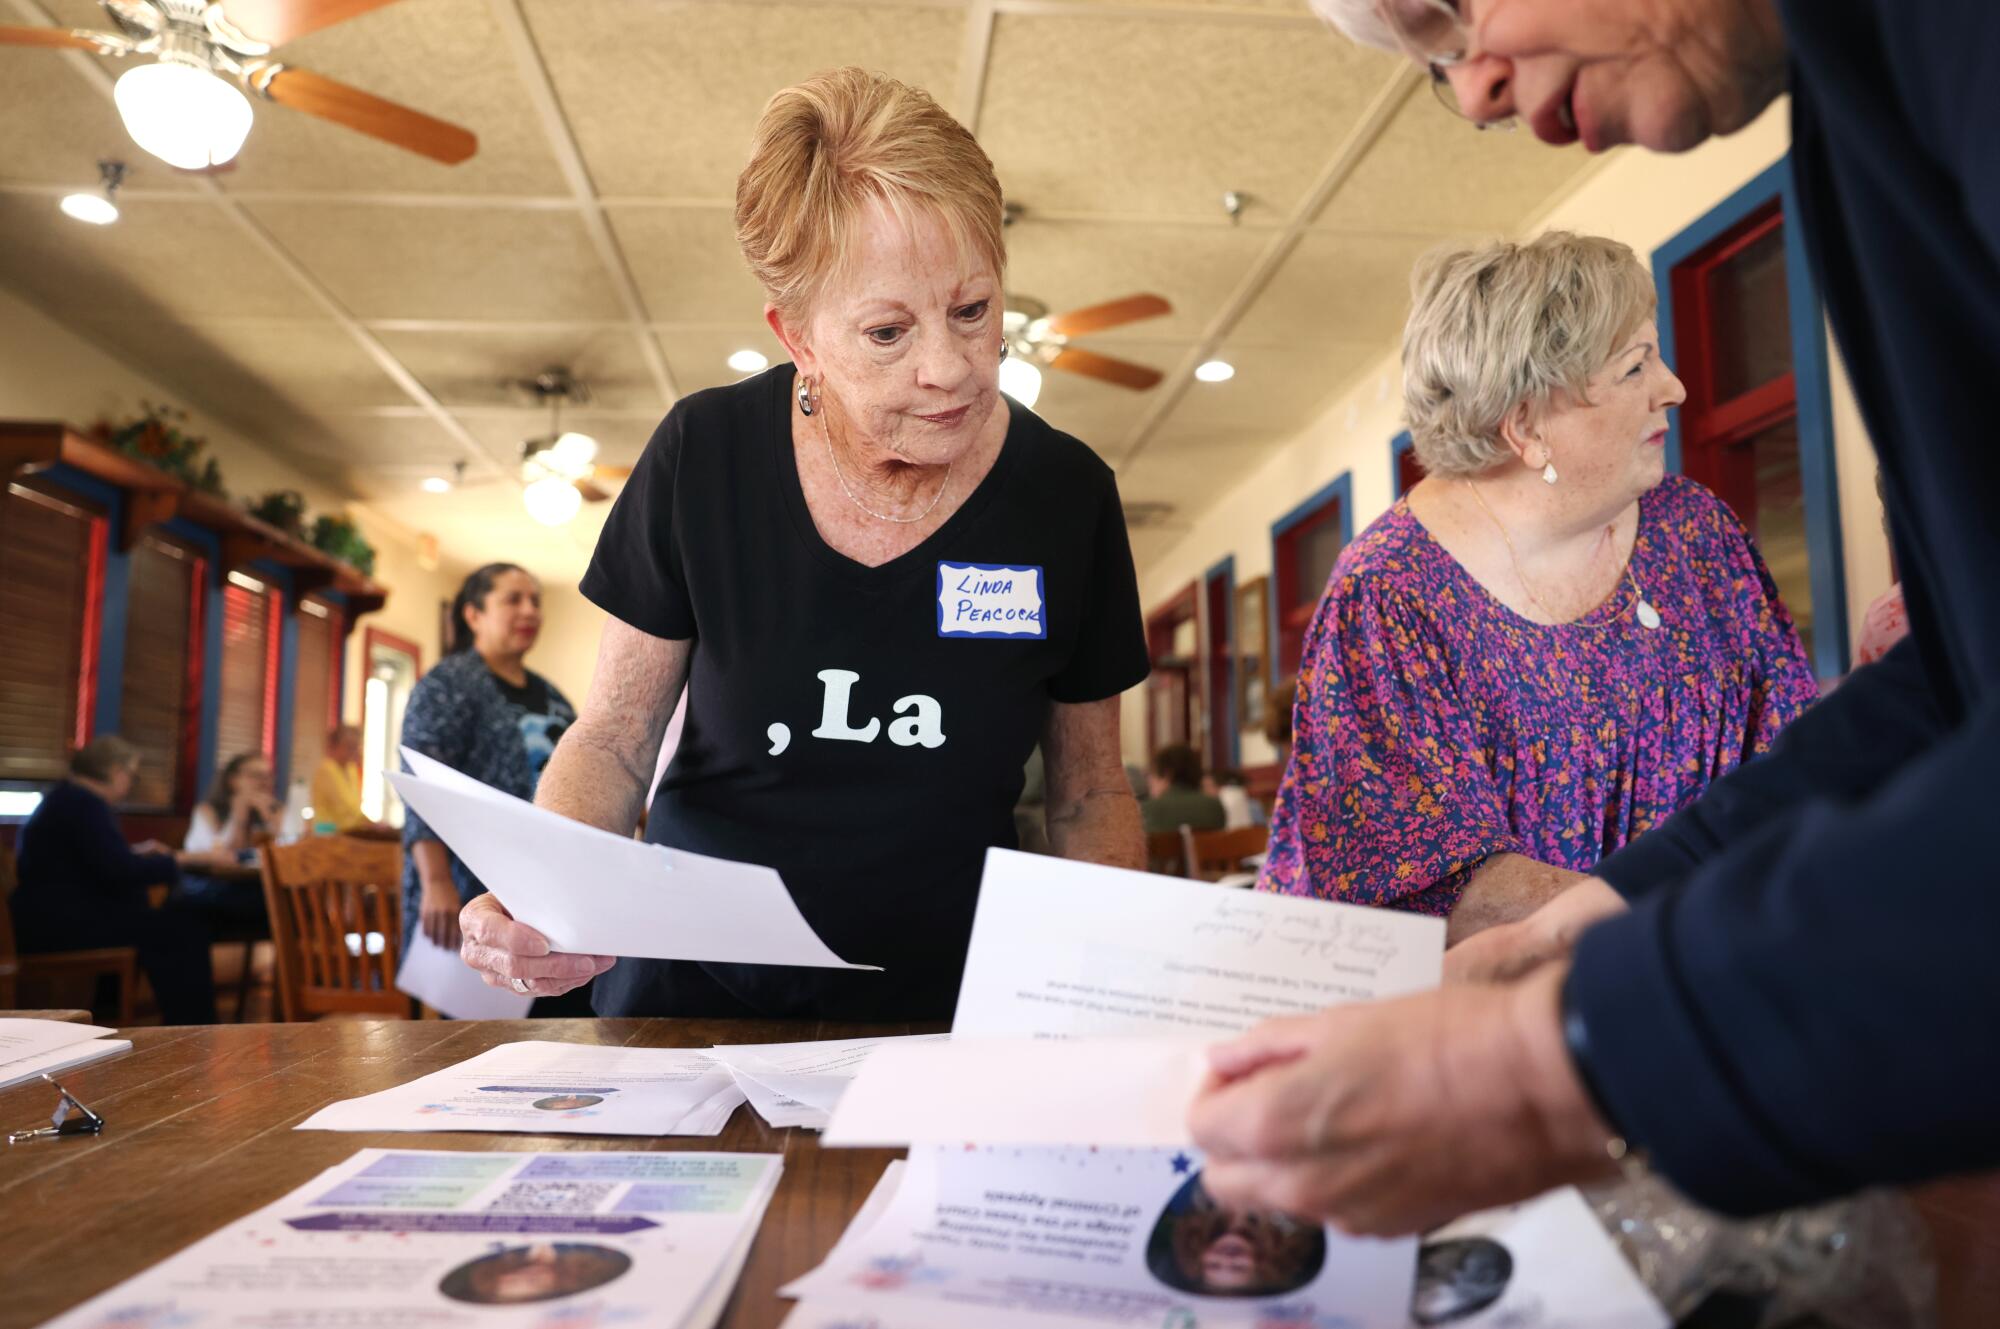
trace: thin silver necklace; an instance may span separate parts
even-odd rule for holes
[[[899,524],[915,524],[925,521],[938,506],[947,487],[955,461],[947,464],[946,471],[935,496],[923,512],[914,516],[904,517],[876,512],[861,501],[849,486],[841,471],[831,443],[830,430],[822,412],[820,421],[823,440],[837,480],[843,492],[853,505],[868,515],[879,520]]]
[[[1533,604],[1549,621],[1549,626],[1576,626],[1601,631],[1608,627],[1608,623],[1586,624],[1579,619],[1563,621],[1543,602],[1526,577],[1519,562],[1517,552],[1505,526],[1492,511],[1475,485],[1468,479],[1461,480],[1501,535],[1517,579]],[[1628,555],[1624,569],[1624,580],[1631,585],[1635,598],[1634,613],[1639,624],[1650,630],[1659,628],[1662,624],[1661,616],[1646,598],[1637,581]]]

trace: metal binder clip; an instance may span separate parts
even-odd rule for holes
[[[8,1133],[6,1138],[9,1145],[43,1137],[97,1134],[103,1132],[105,1121],[67,1091],[47,1072],[40,1077],[58,1090],[60,1097],[49,1126]]]

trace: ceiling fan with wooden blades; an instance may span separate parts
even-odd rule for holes
[[[1001,385],[1025,405],[1033,406],[1032,394],[1039,391],[1039,370],[1045,366],[1142,392],[1156,386],[1164,377],[1158,370],[1072,345],[1072,340],[1173,312],[1169,301],[1157,295],[1140,294],[1060,314],[1052,314],[1045,303],[1027,296],[1009,295],[1003,324],[1011,364],[1034,368],[1032,387],[1019,368],[1006,375],[1015,381]]]
[[[390,0],[99,0],[115,31],[0,26],[0,44],[85,51],[107,56],[145,60],[122,72],[114,87],[114,101],[127,130],[140,147],[183,171],[212,172],[235,157],[254,120],[251,98],[274,102],[451,166],[475,154],[478,140],[471,131],[271,57],[276,46],[395,1]]]

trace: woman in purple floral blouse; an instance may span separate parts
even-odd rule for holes
[[[1667,414],[1686,394],[1659,354],[1652,279],[1628,247],[1606,240],[1553,232],[1526,244],[1498,243],[1434,254],[1417,269],[1403,353],[1407,421],[1427,477],[1342,553],[1303,646],[1292,756],[1278,798],[1262,888],[1449,916],[1451,940],[1523,916],[1760,750],[1818,694],[1792,620],[1747,532],[1717,497],[1665,469]]]

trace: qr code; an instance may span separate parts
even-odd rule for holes
[[[619,1183],[584,1181],[541,1181],[511,1185],[488,1204],[488,1211],[534,1214],[569,1213],[596,1213]]]

